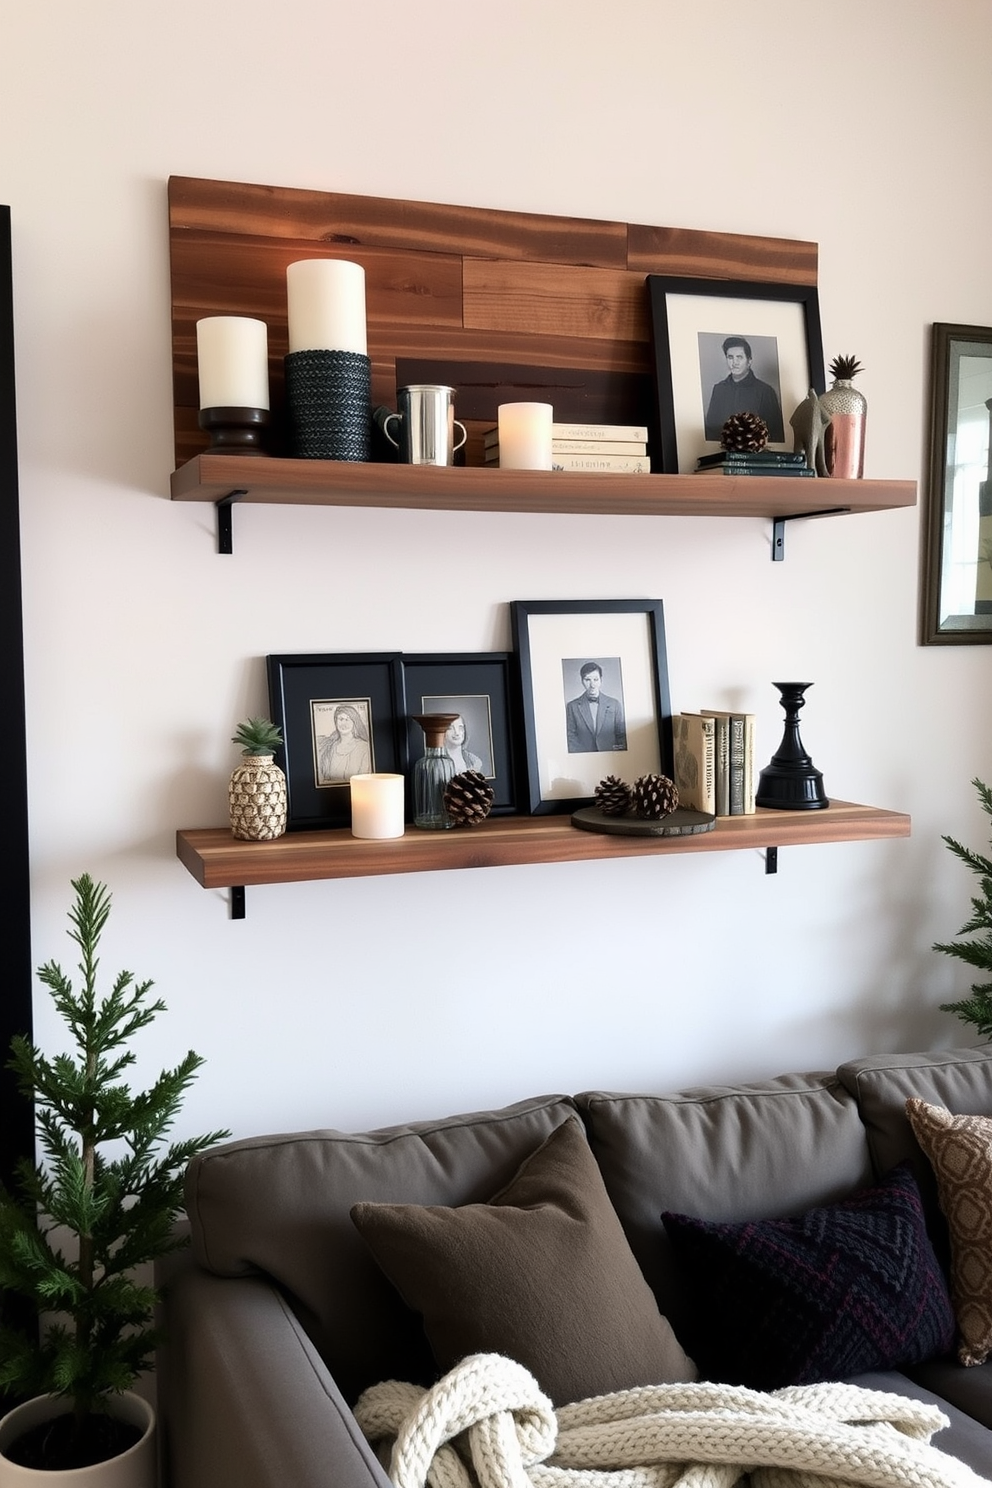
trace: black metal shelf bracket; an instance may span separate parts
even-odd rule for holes
[[[230,920],[243,920],[246,916],[246,894],[244,885],[232,885],[230,891]]]
[[[232,510],[235,502],[247,495],[247,489],[235,489],[216,502],[217,524],[217,554],[233,555],[233,525]]]
[[[778,846],[768,846],[765,851],[765,871],[766,875],[776,874],[778,870]]]
[[[842,506],[807,512],[802,512],[778,517],[773,519],[772,541],[772,561],[784,561],[785,553],[785,526],[787,522],[801,519],[837,515],[850,513],[851,508]]]

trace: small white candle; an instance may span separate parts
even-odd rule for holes
[[[379,839],[396,838],[404,835],[404,778],[401,774],[372,773],[353,775],[350,780],[352,822],[351,831],[356,838]]]
[[[289,353],[306,350],[339,350],[367,355],[367,341],[364,269],[359,264],[337,259],[310,259],[289,264],[287,271]]]
[[[503,468],[530,469],[552,469],[552,433],[553,405],[527,401],[498,405],[499,466]]]
[[[227,407],[269,409],[267,328],[264,321],[246,317],[218,316],[199,320],[196,324],[200,409]]]

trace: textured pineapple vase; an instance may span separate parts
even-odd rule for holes
[[[832,362],[830,370],[834,380],[830,388],[820,398],[820,406],[831,416],[824,435],[824,450],[825,472],[827,476],[850,479],[863,478],[867,408],[867,399],[853,385],[853,378],[861,368],[853,357],[839,357]]]
[[[230,776],[229,799],[231,831],[236,839],[250,841],[269,841],[285,834],[287,818],[287,791],[284,771],[276,765],[272,754],[246,754]]]

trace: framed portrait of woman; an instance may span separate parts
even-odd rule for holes
[[[350,818],[350,780],[353,775],[377,771],[394,772],[402,769],[403,746],[399,725],[403,712],[403,683],[398,653],[366,653],[362,654],[272,655],[266,658],[271,715],[283,734],[283,746],[276,759],[286,774],[288,803],[287,830],[348,825]]]
[[[480,772],[494,792],[492,815],[507,814],[517,810],[517,770],[518,728],[515,710],[515,658],[512,653],[402,654],[405,695],[406,725],[405,745],[410,766],[424,753],[424,731],[413,722],[413,715],[431,713],[454,714],[443,743],[457,774],[469,770]]]

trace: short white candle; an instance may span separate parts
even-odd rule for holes
[[[396,838],[404,835],[404,777],[400,774],[384,773],[354,774],[350,779],[352,823],[351,830],[355,837],[367,839],[379,839]]]
[[[227,407],[269,409],[267,328],[265,322],[253,318],[234,316],[219,316],[202,319],[196,322],[199,389],[199,408],[204,409]]]
[[[367,355],[365,272],[361,265],[342,260],[317,258],[291,263],[287,269],[288,330],[290,353],[306,350],[339,350]]]
[[[527,401],[499,405],[498,413],[499,465],[503,468],[530,469],[552,469],[552,433],[553,405]]]

